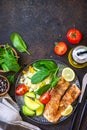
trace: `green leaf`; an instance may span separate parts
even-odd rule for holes
[[[7,76],[7,78],[11,84],[13,84],[15,80],[15,74],[11,74]]]
[[[0,65],[2,65],[4,61],[1,57],[0,60]]]
[[[9,69],[4,62],[1,66],[4,71],[9,71]]]
[[[51,86],[50,84],[51,88],[56,86],[56,85],[60,79],[57,75],[54,80],[53,78],[52,82],[51,80]]]
[[[4,63],[10,71],[18,72],[20,70],[20,66],[17,61],[15,57],[11,55],[6,51],[6,56],[4,58]]]
[[[13,43],[13,46],[20,52],[25,52],[30,55],[30,53],[31,52],[27,51],[27,47],[26,44],[22,38],[19,34],[14,32],[15,33],[12,33],[10,38],[12,43]]]
[[[31,80],[32,84],[36,84],[42,82],[45,78],[49,76],[50,72],[50,71],[46,69],[42,69],[42,70],[36,72],[31,78]]]
[[[50,87],[50,84],[46,84],[48,85],[45,85],[41,87],[35,91],[36,94],[41,95],[47,91]]]
[[[41,60],[39,61],[35,61],[37,62],[33,63],[33,67],[37,69],[48,68],[46,69],[51,70],[57,68],[57,65],[54,61],[50,60]]]

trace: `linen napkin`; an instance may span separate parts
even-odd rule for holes
[[[20,116],[19,111],[20,110],[18,106],[12,99],[9,95],[10,94],[6,94],[5,96],[0,97],[0,120],[1,122],[9,124],[14,126],[15,125],[19,127],[21,127],[21,130],[23,127],[23,130],[24,130],[24,128],[28,130],[42,130],[36,126],[24,121],[22,121],[22,117]],[[0,129],[0,130],[4,130],[1,126]]]

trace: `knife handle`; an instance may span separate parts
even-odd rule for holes
[[[78,114],[81,103],[78,103],[75,111],[74,114],[71,125],[69,130],[74,130],[74,129],[76,122],[76,121]]]
[[[81,115],[77,129],[78,130],[80,130],[80,128],[84,115],[87,108],[87,98],[83,107]]]

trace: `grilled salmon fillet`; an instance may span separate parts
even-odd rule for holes
[[[61,77],[58,83],[55,88],[52,89],[50,93],[51,97],[51,100],[46,104],[44,113],[43,114],[46,119],[51,122],[54,122],[55,114],[58,110],[60,101],[62,96],[63,96],[65,92],[68,88],[70,84],[68,83],[70,82],[65,81],[63,77]]]
[[[49,117],[53,115],[47,116],[49,115],[45,112],[48,111],[47,109],[46,111],[47,107],[45,110],[44,115],[47,120],[51,122],[57,122],[60,118],[62,115],[61,114],[68,106],[69,105],[73,103],[77,98],[80,94],[80,90],[77,86],[76,84],[73,84],[67,91],[65,94],[62,98],[58,106],[58,110],[57,108],[56,112],[54,108],[54,113],[53,117]],[[54,107],[54,104],[53,105]],[[49,107],[50,109],[50,106]]]

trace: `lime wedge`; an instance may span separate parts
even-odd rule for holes
[[[68,105],[68,107],[60,114],[63,116],[67,116],[72,113],[73,109],[72,105]]]
[[[71,68],[67,67],[63,69],[62,72],[62,77],[67,81],[73,81],[75,77],[75,73]]]

